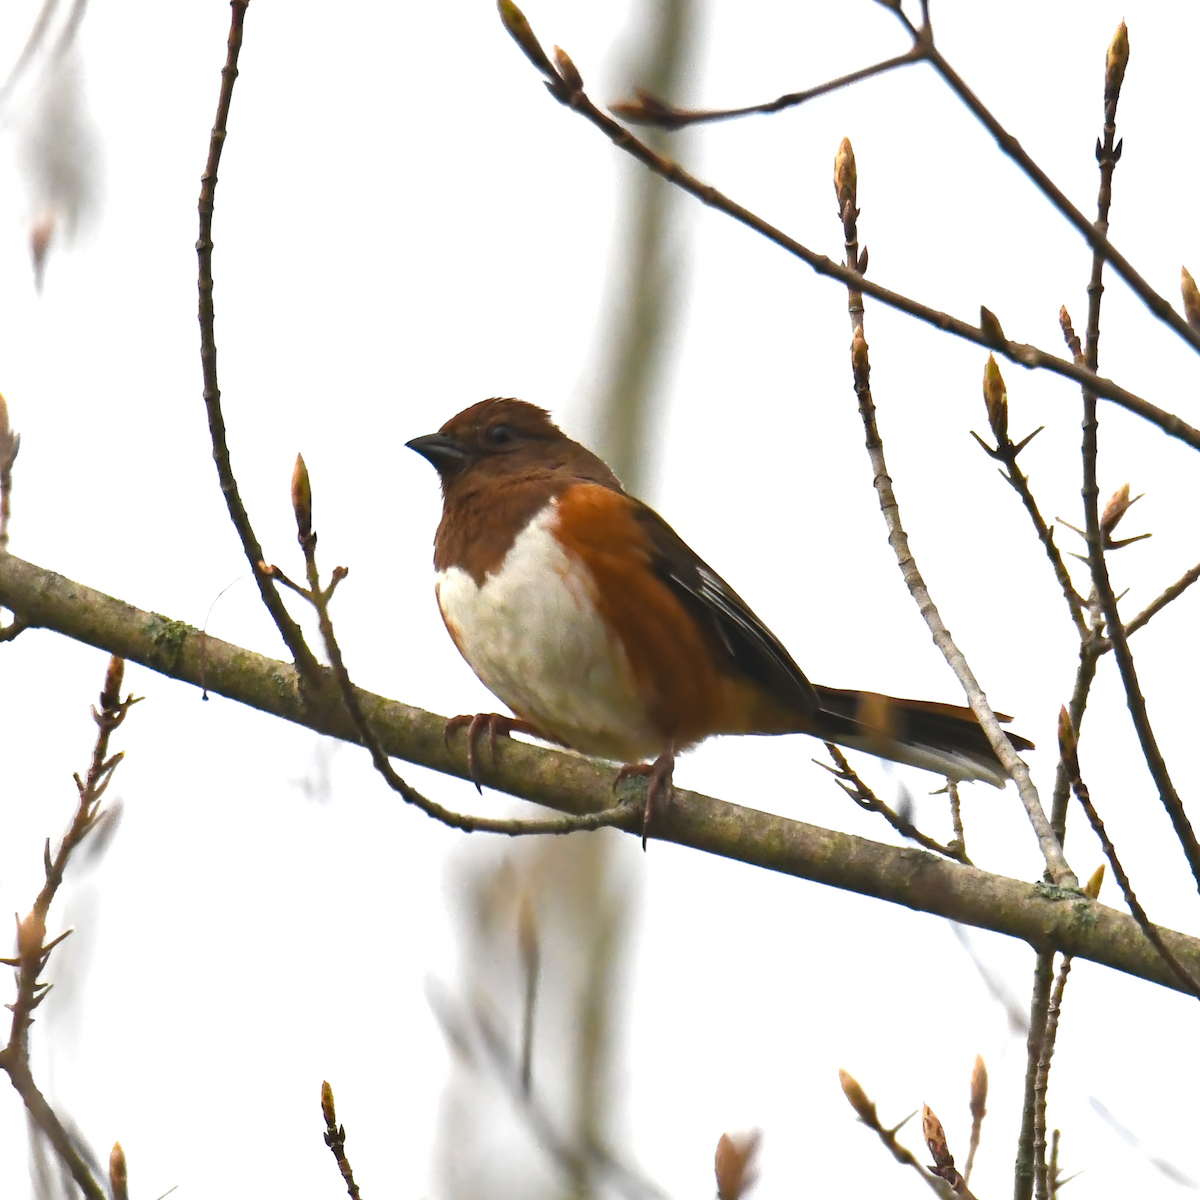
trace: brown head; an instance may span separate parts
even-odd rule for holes
[[[520,400],[509,398],[490,398],[467,408],[446,422],[437,433],[417,437],[406,444],[433,464],[441,480],[444,508],[435,543],[435,567],[462,566],[479,579],[498,565],[518,532],[550,501],[574,482],[590,481],[621,492],[621,484],[601,459],[557,429],[544,409]]]

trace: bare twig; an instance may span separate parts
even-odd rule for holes
[[[327,1081],[323,1081],[321,1089],[321,1108],[326,1127],[324,1134],[325,1143],[330,1148],[341,1173],[351,1200],[359,1200],[360,1192],[345,1152],[345,1128],[337,1123],[334,1099],[331,1087]]]
[[[824,745],[835,763],[833,767],[814,759],[815,763],[832,774],[841,788],[854,802],[867,811],[881,815],[897,832],[928,850],[959,862],[970,864],[961,839],[961,819],[956,827],[957,842],[950,845],[943,845],[920,831],[911,822],[880,799],[860,778],[839,748],[831,742]]]
[[[1166,946],[1159,929],[1149,918],[1133,891],[1130,881],[1121,864],[1103,823],[1090,798],[1090,794],[1081,777],[1077,746],[1077,737],[1065,708],[1060,710],[1059,725],[1060,752],[1066,767],[1073,791],[1082,806],[1103,849],[1131,913],[1146,937],[1183,985],[1184,990],[1200,999],[1200,984],[1193,975]]]
[[[1183,574],[1180,579],[1173,583],[1125,625],[1124,630],[1126,638],[1147,624],[1155,615],[1181,595],[1200,578],[1200,562]],[[1105,651],[1111,647],[1111,643],[1106,641],[1102,647]]]
[[[1155,291],[1108,239],[1107,209],[1102,220],[1094,224],[1075,206],[979,99],[934,45],[933,32],[927,18],[920,29],[914,26],[898,5],[888,5],[907,28],[925,58],[967,108],[995,139],[1002,152],[1013,161],[1087,242],[1100,262],[1107,261],[1153,314],[1173,330],[1194,349],[1200,351],[1200,331],[1193,329],[1162,295]],[[1114,110],[1124,71],[1123,63],[1119,74],[1106,73],[1106,103],[1112,93]],[[1124,53],[1128,59],[1128,43],[1126,39]]]
[[[638,88],[635,100],[616,103],[609,106],[610,111],[621,119],[634,124],[650,125],[674,131],[695,124],[710,123],[757,114],[770,114],[800,105],[810,100],[923,59],[924,52],[915,46],[909,51],[803,90],[786,94],[764,103],[737,108],[701,110],[682,109],[665,102],[652,91]]]
[[[1040,1157],[1036,1141],[1036,1093],[1038,1070],[1044,1044],[1052,984],[1054,951],[1050,948],[1038,951],[1035,963],[1035,970],[1026,1047],[1027,1055],[1022,1108],[1017,1154],[1014,1170],[1014,1200],[1029,1200],[1032,1194]]]
[[[1072,956],[1064,955],[1061,959],[1047,1008],[1041,1051],[1034,1086],[1034,1143],[1035,1193],[1039,1200],[1048,1200],[1051,1180],[1056,1170],[1055,1156],[1052,1150],[1048,1165],[1046,1154],[1046,1113],[1049,1072],[1056,1041],[1057,1031],[1065,988],[1072,964]]]
[[[1005,771],[1013,778],[1054,883],[1069,888],[1079,884],[1065,860],[1026,767],[1009,742],[967,662],[950,635],[933,602],[910,549],[886,463],[871,390],[869,354],[862,323],[862,296],[855,286],[849,289],[849,308],[853,330],[851,361],[855,393],[858,399],[874,483],[892,547],[905,582],[931,632],[932,638],[963,686],[968,702]],[[857,243],[856,168],[848,139],[843,141],[835,161],[835,184],[845,236],[848,266],[858,267]]]
[[[1200,331],[1192,328],[1107,239],[1107,229],[1093,225],[980,100],[935,46],[932,27],[925,13],[921,26],[914,25],[898,3],[884,3],[900,20],[914,41],[909,52],[848,74],[808,90],[784,95],[770,102],[726,110],[679,110],[648,94],[639,94],[637,102],[615,105],[612,110],[624,120],[676,129],[688,124],[780,111],[812,98],[913,62],[927,61],[960,100],[993,137],[1002,152],[1014,162],[1105,262],[1110,262],[1119,275],[1159,320],[1164,322],[1195,349],[1200,351]]]
[[[100,802],[124,754],[108,755],[109,740],[136,701],[132,695],[120,700],[124,661],[114,656],[110,661],[100,699],[100,709],[92,712],[99,730],[86,779],[75,776],[79,797],[74,817],[56,853],[51,857],[49,838],[44,853],[45,880],[29,914],[18,923],[17,957],[0,961],[16,969],[17,986],[8,1041],[0,1053],[0,1068],[7,1072],[32,1121],[48,1140],[88,1200],[106,1200],[105,1190],[92,1174],[69,1134],[37,1086],[30,1067],[29,1034],[34,1012],[49,993],[50,985],[39,980],[53,949],[69,935],[70,930],[46,942],[46,920],[71,856],[97,824]]]
[[[875,1102],[869,1098],[857,1080],[844,1069],[839,1069],[839,1079],[843,1092],[862,1123],[877,1134],[883,1144],[898,1162],[915,1170],[929,1187],[943,1200],[948,1200],[954,1193],[950,1185],[927,1169],[906,1146],[899,1142],[896,1135],[913,1113],[893,1127],[885,1128],[880,1121]]]
[[[961,804],[957,780],[947,779],[945,790],[949,799],[949,805],[952,827],[954,834],[951,846],[958,849],[963,856],[964,861],[971,861],[966,857],[965,844],[965,833],[961,811]]]
[[[212,227],[218,168],[225,140],[233,87],[238,74],[237,64],[242,41],[243,23],[249,0],[231,0],[231,23],[220,95],[199,196],[199,237],[196,244],[199,266],[199,316],[204,396],[213,451],[222,494],[265,605],[304,680],[313,683],[320,677],[320,666],[303,639],[303,633],[287,611],[271,577],[255,569],[265,557],[244,507],[231,464],[218,384],[212,265]]]
[[[984,395],[991,429],[997,440],[996,448],[991,447],[973,430],[972,435],[988,455],[1004,464],[1000,474],[1018,494],[1042,543],[1068,606],[1071,617],[1081,638],[1086,636],[1087,628],[1083,613],[1084,603],[1074,586],[1053,536],[1053,531],[1044,520],[1029,487],[1028,480],[1017,465],[1017,457],[1043,427],[1040,427],[1014,445],[1008,431],[1008,403],[1004,381],[993,355],[989,355],[984,374]]]
[[[701,202],[733,218],[809,265],[817,273],[838,281],[948,333],[991,350],[1030,369],[1043,369],[1091,387],[1098,396],[1111,400],[1196,449],[1200,449],[1200,430],[1118,385],[1064,359],[1060,359],[1036,347],[1006,339],[992,327],[975,326],[877,284],[800,243],[711,186],[702,182],[671,160],[659,154],[592,103],[585,92],[560,75],[545,56],[520,12],[509,0],[501,0],[501,13],[509,32],[543,74],[552,97],[571,108],[604,133],[618,147]]]
[[[1098,443],[1096,394],[1085,385],[1083,391],[1082,486],[1089,565],[1126,695],[1127,704],[1142,752],[1195,880],[1200,890],[1200,844],[1171,778],[1152,728],[1108,571],[1105,553],[1105,536],[1099,511],[1096,467]],[[1096,228],[1101,234],[1107,230],[1113,176],[1121,147],[1115,143],[1115,118],[1122,80],[1130,51],[1123,21],[1108,52],[1105,85],[1105,121],[1103,142],[1097,144],[1100,180]],[[1096,245],[1088,290],[1089,300],[1088,330],[1084,355],[1087,367],[1094,372],[1097,367],[1104,256]],[[1192,339],[1200,336],[1180,319]]]

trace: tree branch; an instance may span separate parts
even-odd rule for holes
[[[1195,449],[1200,449],[1200,430],[1122,387],[1074,363],[1051,355],[1035,346],[1008,340],[994,321],[986,327],[973,325],[874,283],[858,273],[808,248],[712,187],[694,177],[675,162],[659,154],[594,105],[578,83],[578,73],[571,67],[572,81],[563,77],[552,67],[522,15],[509,0],[502,0],[501,13],[507,29],[545,78],[547,89],[558,102],[578,113],[604,133],[619,148],[705,204],[737,220],[809,265],[813,270],[948,333],[991,350],[1027,368],[1047,370],[1091,388],[1096,395],[1117,403]]]
[[[212,228],[218,168],[226,136],[226,130],[242,37],[242,27],[249,0],[231,0],[232,16],[220,95],[199,195],[199,235],[196,245],[199,269],[199,315],[204,398],[217,473],[228,510],[259,589],[264,604],[305,679],[316,679],[321,668],[304,640],[302,632],[285,607],[273,580],[256,569],[265,556],[244,507],[232,469],[218,383],[212,265]]]
[[[851,891],[1015,937],[1037,948],[1054,948],[1177,990],[1184,989],[1130,916],[1099,905],[1073,891],[1011,879],[940,859],[917,849],[890,846],[681,790],[678,803],[660,816],[660,838],[729,859]],[[322,705],[306,697],[293,666],[204,635],[188,625],[137,608],[12,556],[0,556],[0,604],[20,613],[32,626],[51,629],[178,679],[327,735],[356,742],[356,733],[341,703]],[[611,806],[615,766],[502,738],[494,761],[483,755],[478,767],[482,783],[568,814],[597,812]],[[445,718],[358,689],[359,700],[386,753],[466,780],[464,757],[444,745]],[[1193,973],[1200,972],[1200,939],[1163,929],[1163,941]],[[202,682],[201,643],[206,647]]]

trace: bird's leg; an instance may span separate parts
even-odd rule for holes
[[[445,744],[449,749],[451,736],[461,728],[468,727],[466,754],[467,758],[468,776],[482,795],[482,787],[477,776],[477,755],[476,748],[479,736],[486,728],[491,758],[495,761],[497,738],[502,735],[507,737],[512,731],[529,734],[547,741],[546,735],[525,720],[496,713],[461,714],[446,721],[444,733]]]
[[[673,771],[675,762],[674,743],[669,741],[664,750],[653,764],[641,763],[627,764],[620,769],[613,784],[614,791],[627,778],[637,775],[648,777],[642,828],[642,845],[645,852],[650,824],[656,799],[662,794],[667,804],[671,803],[675,794]]]

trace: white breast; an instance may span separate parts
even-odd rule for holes
[[[481,586],[464,570],[453,567],[438,573],[437,593],[440,610],[466,660],[484,684],[514,712],[578,751],[629,763],[657,755],[663,747],[655,745],[624,651],[599,618],[588,572],[564,551],[551,532],[557,519],[556,502],[551,502],[517,537],[497,572],[488,575]]]

